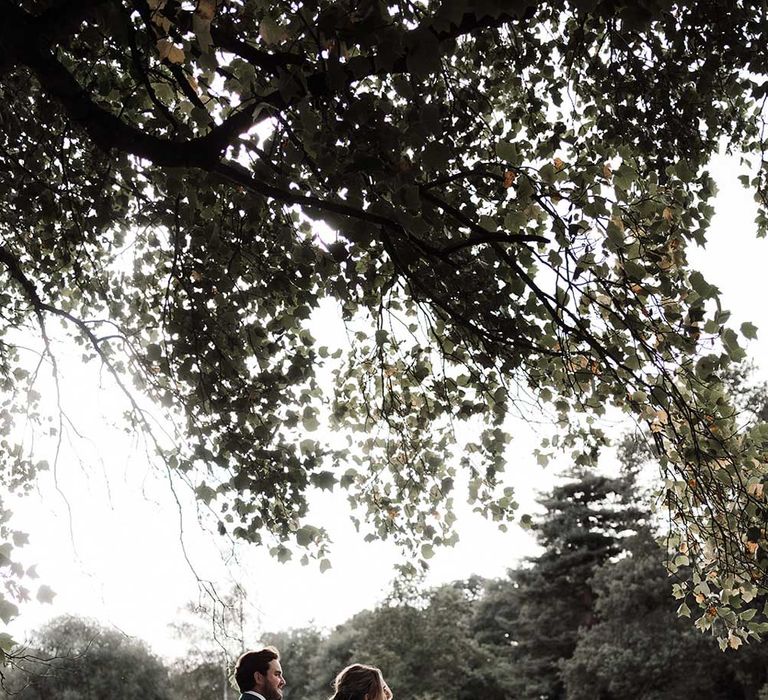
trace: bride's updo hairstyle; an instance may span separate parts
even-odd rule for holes
[[[392,692],[384,681],[381,671],[376,667],[360,664],[352,664],[340,672],[333,683],[334,695],[330,700],[391,700]]]

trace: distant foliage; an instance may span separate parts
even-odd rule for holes
[[[172,697],[166,668],[159,658],[150,653],[144,643],[113,629],[109,629],[89,620],[66,616],[54,620],[42,629],[3,679],[3,689],[8,696],[24,700],[48,700],[52,698],[67,700],[104,700],[111,697],[140,700],[168,700]]]
[[[722,653],[715,640],[678,616],[661,550],[648,530],[647,513],[629,504],[634,501],[632,480],[578,472],[543,498],[545,513],[534,521],[534,531],[544,551],[497,580],[470,579],[394,598],[374,609],[362,611],[328,633],[309,628],[260,634],[260,641],[278,646],[287,681],[285,700],[328,700],[332,678],[350,662],[364,662],[380,666],[396,697],[412,700],[641,700],[670,700],[674,698],[705,698],[715,700],[764,700],[768,691],[767,648],[756,641]],[[5,676],[6,689],[20,690],[20,700],[64,697],[68,700],[98,698],[211,700],[225,697],[221,666],[214,651],[206,657],[194,643],[188,655],[163,666],[141,644],[82,620],[63,618],[40,632],[30,654],[46,658],[62,655],[46,664],[24,662]]]

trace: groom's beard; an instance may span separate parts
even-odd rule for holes
[[[262,694],[265,698],[265,700],[281,700],[283,694],[282,691],[276,688],[266,688]]]

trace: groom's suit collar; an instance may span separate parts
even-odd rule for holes
[[[260,700],[267,700],[263,696],[255,691],[246,691],[241,694],[241,700],[250,700],[253,698]]]

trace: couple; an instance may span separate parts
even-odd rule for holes
[[[235,670],[235,679],[242,694],[239,700],[282,700],[282,690],[286,683],[280,663],[278,650],[269,646],[259,651],[246,652],[238,659]],[[330,700],[391,700],[392,693],[384,681],[380,670],[374,667],[360,664],[352,664],[339,673],[333,684],[334,694]]]

